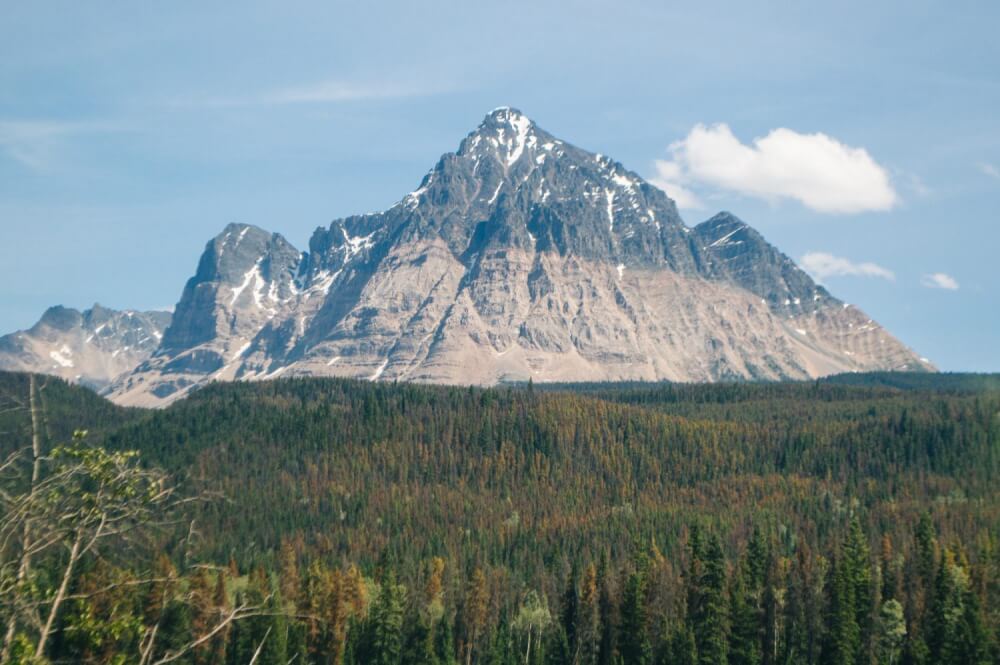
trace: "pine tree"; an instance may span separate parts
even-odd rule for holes
[[[601,631],[598,652],[598,665],[611,665],[614,661],[617,651],[617,632],[618,620],[615,599],[611,584],[606,553],[602,552],[597,577],[599,593],[599,623]]]
[[[668,661],[669,665],[695,665],[699,662],[695,637],[693,631],[688,627],[682,624],[677,626],[671,635],[669,648],[670,660]]]
[[[895,555],[891,537],[887,534],[883,534],[881,542],[880,561],[882,576],[882,585],[881,592],[882,600],[897,599],[901,598],[901,579]]]
[[[249,662],[256,656],[255,665],[285,665],[287,661],[287,622],[279,595],[272,590],[270,581],[262,568],[258,568],[250,576],[245,594],[238,601],[250,606],[263,608],[264,613],[235,623],[231,632],[230,642],[227,646],[227,662],[231,665],[242,665]]]
[[[307,637],[307,627],[304,623],[287,618],[287,632],[286,649],[287,659],[286,663],[303,664],[308,662],[309,655]]]
[[[699,591],[694,619],[694,631],[700,665],[716,665],[727,661],[728,642],[727,611],[725,592],[726,577],[724,556],[718,536],[713,533],[705,550],[704,564],[698,584]]]
[[[407,620],[401,657],[400,662],[404,665],[437,665],[437,659],[434,648],[433,631],[427,616],[418,614],[412,613]]]
[[[752,588],[748,588],[748,580],[752,585],[752,571],[747,559],[734,576],[730,596],[730,614],[732,623],[730,637],[729,660],[730,665],[758,665],[762,662],[760,614]]]
[[[992,662],[990,654],[990,641],[984,623],[978,596],[971,589],[965,593],[964,602],[964,609],[958,630],[957,641],[958,645],[957,662],[963,665],[988,665]]]
[[[774,665],[778,663],[780,645],[786,641],[787,611],[785,606],[787,602],[786,581],[782,578],[780,561],[773,551],[768,551],[764,554],[766,563],[762,584],[755,592],[759,600],[758,614],[763,624],[761,632],[761,660],[764,665]]]
[[[978,598],[971,590],[968,571],[956,561],[957,557],[950,551],[945,551],[939,562],[931,604],[928,610],[927,645],[931,662],[940,663],[978,663],[987,658],[988,649],[985,631],[982,627]]]
[[[574,662],[580,665],[596,665],[600,652],[601,630],[600,590],[599,590],[596,567],[591,562],[585,570],[581,584],[579,609],[576,634],[577,638],[576,650],[574,654]]]
[[[823,647],[823,665],[855,665],[860,647],[860,628],[857,624],[857,616],[854,601],[854,581],[849,567],[841,557],[835,557],[831,564],[827,585],[827,595],[826,636]]]
[[[401,659],[403,643],[403,623],[406,589],[396,582],[394,573],[390,570],[383,581],[377,598],[371,610],[370,623],[370,647],[369,662],[373,665],[398,665]]]
[[[567,636],[563,625],[555,623],[552,628],[548,631],[547,636],[543,643],[543,653],[540,657],[535,659],[535,663],[544,663],[544,665],[574,665],[573,657]]]
[[[563,593],[560,615],[561,628],[565,639],[567,653],[572,654],[578,652],[578,643],[577,626],[580,610],[580,596],[577,588],[578,572],[575,562],[566,581],[565,589]]]
[[[496,629],[493,634],[493,638],[490,646],[489,651],[484,660],[485,665],[522,665],[523,662],[514,648],[514,640],[506,617],[502,617]]]
[[[646,665],[651,662],[652,652],[652,647],[648,634],[645,604],[645,584],[642,572],[636,571],[629,575],[625,587],[622,601],[618,643],[619,651],[623,665]]]
[[[870,660],[871,646],[871,629],[875,619],[874,615],[870,550],[864,533],[857,518],[853,518],[850,524],[846,541],[842,549],[844,566],[850,587],[849,593],[855,614],[854,621],[858,628],[858,649],[857,658],[859,663],[866,663]]]
[[[454,633],[452,628],[452,624],[446,615],[439,620],[434,632],[434,648],[437,661],[440,665],[456,665],[457,661],[455,649]]]

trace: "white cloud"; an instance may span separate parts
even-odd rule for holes
[[[68,137],[88,132],[111,131],[111,127],[79,122],[67,122],[40,120],[0,120],[0,151],[24,166],[36,171],[44,171],[50,167],[59,148]]]
[[[935,273],[925,274],[921,279],[921,284],[928,288],[934,288],[954,291],[959,289],[959,284],[955,278],[945,273]]]
[[[670,198],[674,200],[678,207],[684,209],[701,209],[705,207],[696,194],[679,183],[683,178],[680,168],[676,163],[662,160],[655,160],[656,176],[649,179],[651,183],[665,192]]]
[[[709,127],[698,123],[685,139],[670,145],[671,159],[656,161],[657,179],[661,187],[679,187],[688,194],[690,185],[705,185],[773,201],[785,198],[797,200],[809,208],[826,213],[849,213],[889,210],[899,201],[886,169],[875,162],[865,149],[848,146],[822,133],[801,134],[786,128],[773,129],[767,136],[754,139],[751,145],[743,144],[724,123]]]
[[[808,252],[800,259],[800,263],[804,270],[821,282],[828,277],[849,276],[874,277],[894,281],[895,277],[893,272],[877,264],[869,262],[855,263],[848,259],[823,252]]]
[[[382,82],[356,83],[340,80],[326,80],[303,85],[276,89],[253,94],[226,96],[189,97],[173,100],[172,105],[183,107],[197,107],[218,108],[248,106],[274,106],[316,103],[337,103],[405,98],[436,94],[447,91],[446,87],[421,85],[413,82]]]
[[[995,165],[986,162],[982,162],[978,164],[980,171],[986,175],[998,180],[1000,180],[1000,170]]]
[[[281,104],[311,103],[320,102],[340,102],[407,97],[428,94],[426,89],[407,84],[401,85],[395,84],[358,85],[339,81],[326,81],[309,85],[276,90],[264,97],[268,103]]]

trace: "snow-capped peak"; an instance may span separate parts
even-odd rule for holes
[[[485,151],[495,156],[506,169],[510,167],[520,159],[527,148],[537,145],[538,139],[535,134],[535,123],[520,111],[510,107],[499,107],[489,113],[475,131],[466,138],[459,150],[459,154],[481,154]]]

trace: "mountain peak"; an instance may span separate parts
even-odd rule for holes
[[[162,403],[208,381],[296,375],[330,375],[454,383],[490,383],[509,380],[714,379],[808,377],[844,370],[920,366],[912,353],[857,310],[843,306],[758,233],[730,213],[721,213],[694,228],[686,226],[668,196],[610,157],[591,152],[558,139],[514,107],[492,109],[454,152],[444,153],[415,189],[386,211],[338,219],[315,232],[304,254],[279,236],[246,224],[231,224],[207,246],[196,275],[187,284],[157,354],[113,389],[123,403]]]
[[[81,318],[81,314],[78,310],[60,305],[56,305],[48,308],[43,314],[38,324],[43,324],[51,328],[63,330],[71,328],[79,324]]]
[[[498,107],[489,113],[480,124],[460,145],[457,155],[466,156],[493,153],[507,169],[515,164],[525,153],[527,148],[533,147],[539,143],[538,129],[534,122],[520,111],[510,107]]]
[[[123,312],[106,308],[95,303],[93,307],[81,312],[73,308],[58,306],[49,308],[37,323],[29,329],[0,336],[0,369],[11,371],[27,371],[57,375],[68,381],[79,382],[97,388],[105,386],[120,374],[133,370],[137,365],[147,359],[157,347],[170,318],[169,313],[128,310]]]
[[[533,121],[529,118],[520,110],[509,106],[502,106],[494,109],[484,118],[483,125],[492,124],[506,124],[511,126],[521,124],[525,124],[534,125]]]

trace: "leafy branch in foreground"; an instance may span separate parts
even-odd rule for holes
[[[54,447],[47,455],[42,452],[40,390],[31,376],[29,394],[33,436],[33,447],[16,451],[0,464],[0,617],[6,622],[0,662],[43,662],[67,602],[115,594],[121,587],[144,587],[176,590],[179,586],[176,571],[164,576],[138,577],[71,594],[71,585],[79,582],[80,569],[85,561],[101,561],[127,553],[141,560],[146,538],[177,522],[183,505],[204,497],[180,497],[164,471],[142,466],[136,451],[111,451],[86,444],[86,431],[74,432],[72,444]],[[160,621],[140,628],[141,663],[168,663],[207,641],[235,621],[261,611],[260,607],[244,603],[227,610],[223,598],[192,642],[154,651]],[[124,632],[127,621],[114,630]]]

